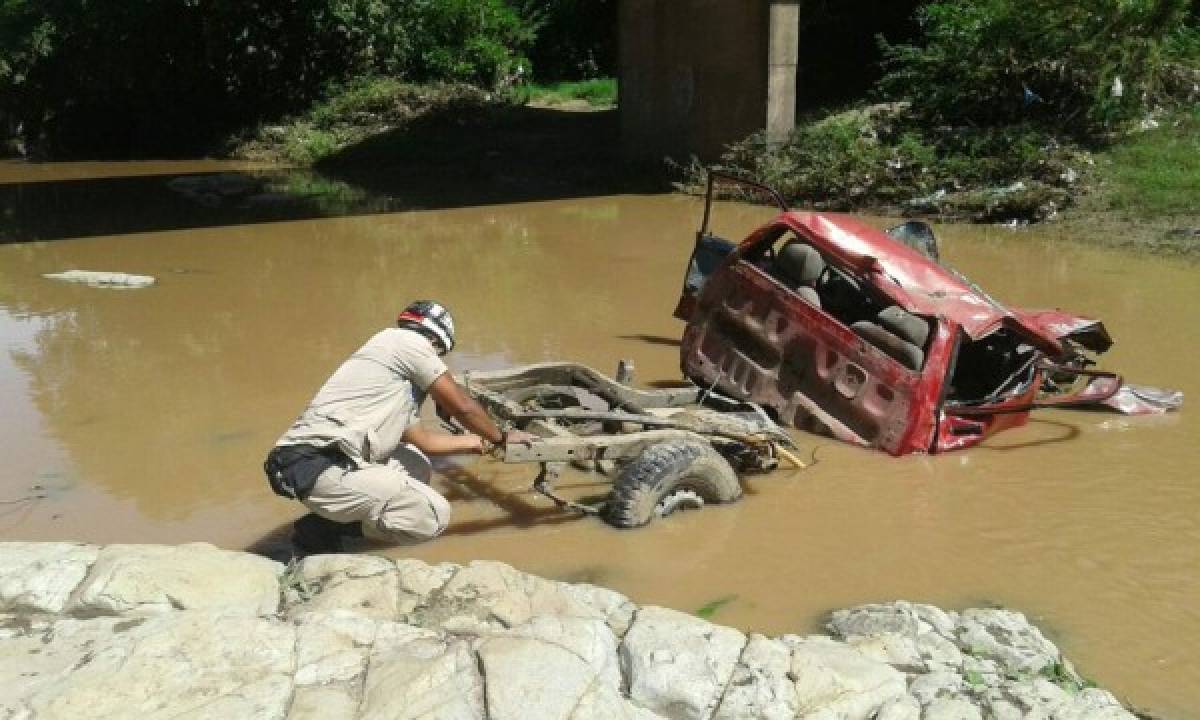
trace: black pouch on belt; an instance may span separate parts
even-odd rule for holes
[[[291,499],[304,499],[311,493],[318,476],[330,467],[336,465],[349,468],[349,460],[334,446],[322,448],[309,445],[286,445],[273,448],[264,463],[264,469],[269,483],[275,494]]]

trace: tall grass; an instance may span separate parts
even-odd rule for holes
[[[1197,215],[1200,211],[1197,200],[1200,196],[1200,108],[1164,123],[1159,127],[1137,135],[1111,149],[1104,157],[1111,164],[1108,200],[1111,208],[1132,216],[1143,217]]]
[[[615,78],[596,78],[577,82],[562,82],[551,84],[532,84],[527,87],[528,101],[546,105],[556,105],[578,100],[583,100],[593,107],[611,107],[617,103],[617,82]]]

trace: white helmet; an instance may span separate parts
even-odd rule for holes
[[[413,302],[399,314],[396,325],[422,333],[439,347],[441,355],[449,352],[455,347],[455,332],[453,320],[448,310],[437,302],[423,300]]]

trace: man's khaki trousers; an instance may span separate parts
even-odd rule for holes
[[[416,448],[403,444],[386,464],[375,464],[347,470],[337,466],[330,467],[319,476],[312,491],[302,502],[316,514],[337,522],[360,522],[365,537],[394,544],[414,544],[434,538],[446,529],[450,515],[450,504],[428,484],[432,475],[432,467],[428,459]]]

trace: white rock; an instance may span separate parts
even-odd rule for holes
[[[834,612],[828,626],[835,636],[845,640],[867,657],[887,663],[902,670],[912,672],[927,671],[938,665],[958,667],[962,661],[962,655],[952,641],[955,619],[937,608],[900,601],[884,605],[867,605]]]
[[[95,287],[126,289],[150,287],[155,284],[156,280],[153,276],[106,271],[89,271],[74,269],[60,272],[43,274],[44,278],[84,284]]]
[[[714,625],[694,616],[663,608],[648,606],[638,612],[620,647],[621,662],[629,683],[629,697],[637,704],[674,720],[707,720],[713,713],[723,693],[747,639],[742,633],[733,629]]]
[[[426,603],[433,594],[440,589],[461,569],[459,565],[448,563],[430,565],[412,558],[400,558],[395,561],[400,589],[400,597],[398,610],[402,618]]]
[[[790,720],[796,716],[797,700],[795,687],[789,675],[791,668],[791,650],[782,642],[770,639],[758,634],[752,634],[732,674],[726,690],[713,720]]]
[[[618,692],[602,684],[592,685],[569,716],[569,720],[662,720],[662,716],[640,707],[627,699]]]
[[[554,616],[538,616],[525,624],[489,635],[489,637],[527,638],[559,647],[579,658],[594,672],[595,682],[620,690],[622,680],[618,657],[618,642],[610,627],[603,620]]]
[[[906,683],[904,675],[886,664],[865,657],[852,648],[823,636],[800,638],[785,636],[782,640],[792,647],[791,673],[794,678],[800,717],[845,720],[867,720],[873,717],[884,704],[906,694]]]
[[[1028,622],[1024,615],[1015,611],[996,609],[973,609],[962,612],[956,631],[957,644],[963,652],[974,657],[994,660],[1006,671],[1013,674],[1036,674],[1044,668],[1059,662],[1060,655],[1056,646],[1044,637],[1040,631]]]
[[[1135,716],[1123,707],[1110,692],[1097,688],[1086,688],[1076,695],[1070,705],[1059,710],[1056,720],[1135,720]]]
[[[295,619],[297,634],[295,684],[299,686],[328,685],[336,683],[356,684],[365,669],[367,657],[376,634],[376,623],[352,612],[343,611],[334,613],[309,613]]]
[[[1059,709],[1069,705],[1072,699],[1070,694],[1048,679],[1039,677],[1026,680],[1004,682],[998,693],[994,690],[988,693],[988,698],[1000,695],[1005,696],[1026,714],[1039,713],[1047,717],[1055,715]]]
[[[283,718],[291,692],[294,635],[292,627],[279,621],[234,613],[187,611],[146,618],[61,619],[42,632],[6,640],[0,647],[0,716],[51,718],[227,718],[232,717]]]
[[[95,560],[100,548],[95,546],[66,543],[25,543],[7,542],[0,544],[0,611],[17,611],[59,613],[64,609],[71,593],[84,578],[90,566]]]
[[[379,620],[395,621],[399,614],[400,590],[399,575],[393,562],[385,558],[367,555],[315,555],[304,558],[286,578],[286,597],[290,605],[289,612],[293,614],[316,611],[344,610]]]
[[[937,699],[924,708],[923,720],[982,720],[982,715],[979,709],[969,700],[962,696]]]
[[[224,551],[203,542],[177,546],[137,545],[108,545],[101,550],[70,608],[71,613],[85,615],[149,615],[184,609],[221,609],[248,614],[273,615],[279,606],[280,587],[278,579],[284,567],[269,559],[246,553]]]
[[[603,615],[604,619],[618,638],[623,637],[631,623],[637,607],[623,595],[615,591],[593,585],[580,583],[580,584],[562,584],[564,592],[584,606],[592,609]]]
[[[921,705],[911,696],[906,695],[885,702],[873,720],[920,720],[921,712]]]
[[[588,665],[583,658],[558,645],[530,638],[501,636],[484,639],[478,650],[485,680],[487,708],[489,720],[564,720],[597,679],[597,670]]]
[[[339,686],[310,686],[296,688],[287,716],[287,720],[352,720],[357,719],[359,700]]]
[[[930,704],[939,697],[946,696],[958,695],[966,692],[967,685],[963,678],[956,673],[944,671],[936,671],[915,677],[909,685],[908,692],[923,706]]]
[[[475,561],[459,570],[443,587],[428,598],[427,603],[410,614],[409,621],[427,627],[439,626],[452,632],[471,633],[523,624],[536,615],[551,615],[609,620],[612,610],[606,603],[598,607],[589,604],[589,596],[571,589],[567,584],[547,580],[520,572],[500,562]]]
[[[482,720],[486,718],[482,681],[476,660],[466,641],[448,638],[417,628],[399,625],[381,626],[369,662],[360,714],[362,720],[397,720],[423,718],[437,718],[441,720]]]

